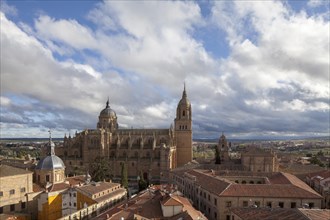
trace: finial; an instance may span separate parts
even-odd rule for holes
[[[106,108],[109,108],[109,95],[106,103]]]
[[[50,129],[48,130],[49,134],[49,142],[53,141],[52,140],[51,135],[51,130]]]
[[[184,80],[184,88],[182,98],[183,98],[187,97],[186,90],[186,85]]]

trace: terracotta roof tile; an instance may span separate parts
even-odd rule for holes
[[[90,194],[94,194],[99,193],[106,190],[111,188],[114,187],[121,185],[117,183],[103,182],[99,182],[97,183],[93,183],[86,185],[82,186],[76,189],[79,191],[85,192]]]
[[[286,198],[314,198],[318,199],[322,198],[319,194],[310,192],[293,185],[289,184],[282,185],[280,184],[269,185],[257,184],[232,184],[222,193],[219,195],[224,196],[229,196],[252,197],[268,197],[279,198],[277,197]]]
[[[296,209],[272,208],[274,209],[268,208],[231,208],[230,211],[242,219],[247,220],[254,220],[258,219],[269,220],[308,220],[308,218],[307,218],[303,215]]]
[[[330,210],[328,209],[299,209],[299,210],[302,214],[306,216],[311,220],[329,220],[330,218]]]
[[[15,167],[2,164],[0,164],[0,177],[4,177],[18,175],[28,174],[32,174],[33,172],[25,170],[26,169],[22,169]]]
[[[200,170],[192,170],[185,172],[188,173],[191,175],[196,177],[196,184],[201,186],[202,188],[207,190],[215,194],[220,194],[231,184],[227,180],[218,178],[214,178],[214,176],[209,175]]]
[[[78,176],[70,177],[66,178],[66,181],[68,181],[70,185],[75,186],[79,185],[81,183],[82,185],[85,181],[85,175],[82,175]]]
[[[163,206],[183,206],[183,204],[173,197],[169,196],[168,196],[161,201],[161,202]]]

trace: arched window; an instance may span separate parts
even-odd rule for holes
[[[243,179],[242,184],[246,184],[246,181],[244,180]]]
[[[182,115],[185,116],[185,111],[183,109]]]
[[[254,181],[251,181],[248,183],[253,184],[254,184]]]

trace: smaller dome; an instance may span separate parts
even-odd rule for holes
[[[180,100],[179,105],[184,105],[189,106],[190,104],[190,102],[187,97],[184,97]]]
[[[62,160],[58,156],[54,155],[50,155],[40,160],[37,165],[35,169],[40,170],[46,170],[61,169],[65,169],[65,166]]]
[[[106,108],[101,111],[100,114],[101,118],[102,116],[105,117],[116,117],[116,114],[114,110],[110,108],[109,103],[109,99],[106,104]]]

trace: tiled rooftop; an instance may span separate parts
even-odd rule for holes
[[[133,219],[134,215],[138,215],[148,219],[159,219],[176,220],[180,218],[187,220],[192,220],[196,219],[200,216],[206,219],[200,212],[194,209],[188,199],[177,195],[172,194],[170,195],[166,193],[161,192],[161,190],[167,189],[169,192],[171,187],[165,187],[153,186],[151,190],[148,190],[129,200],[126,206],[126,203],[122,204],[107,212],[98,217],[98,219],[105,219],[106,215],[110,216],[109,220],[110,219],[119,219],[123,216],[127,217],[124,219]],[[181,213],[172,217],[163,217],[160,203],[164,203],[169,206],[176,205],[182,205],[183,209]]]
[[[239,217],[244,220],[254,220],[258,219],[269,220],[328,220],[330,217],[330,210],[318,209],[297,209],[275,208],[255,208],[251,207],[245,208],[241,208],[235,207],[237,208],[231,208],[230,210],[231,212]]]
[[[278,208],[274,209],[268,208],[230,208],[231,212],[236,215],[240,218],[244,220],[254,220],[258,219],[269,220],[309,220],[305,216],[300,213],[297,209],[288,209]]]
[[[32,174],[33,172],[18,168],[2,164],[0,164],[0,177],[4,177],[18,175],[28,174]]]
[[[78,190],[89,194],[94,194],[99,193],[103,191],[107,190],[113,187],[115,187],[121,185],[117,183],[103,182],[99,182],[97,183],[93,183],[79,187]]]
[[[214,173],[207,170],[190,170],[179,174],[179,175],[183,175],[184,173],[188,173],[196,178],[195,186],[199,185],[203,188],[215,194],[226,196],[234,196],[261,197],[267,197],[298,198],[313,198],[318,199],[322,198],[319,194],[312,189],[305,183],[299,179],[295,176],[291,174],[279,172],[280,173],[274,173],[267,178],[267,184],[237,184],[231,181],[226,180],[224,176],[214,175]],[[252,172],[248,172],[250,176]],[[259,177],[261,176],[257,175]]]

